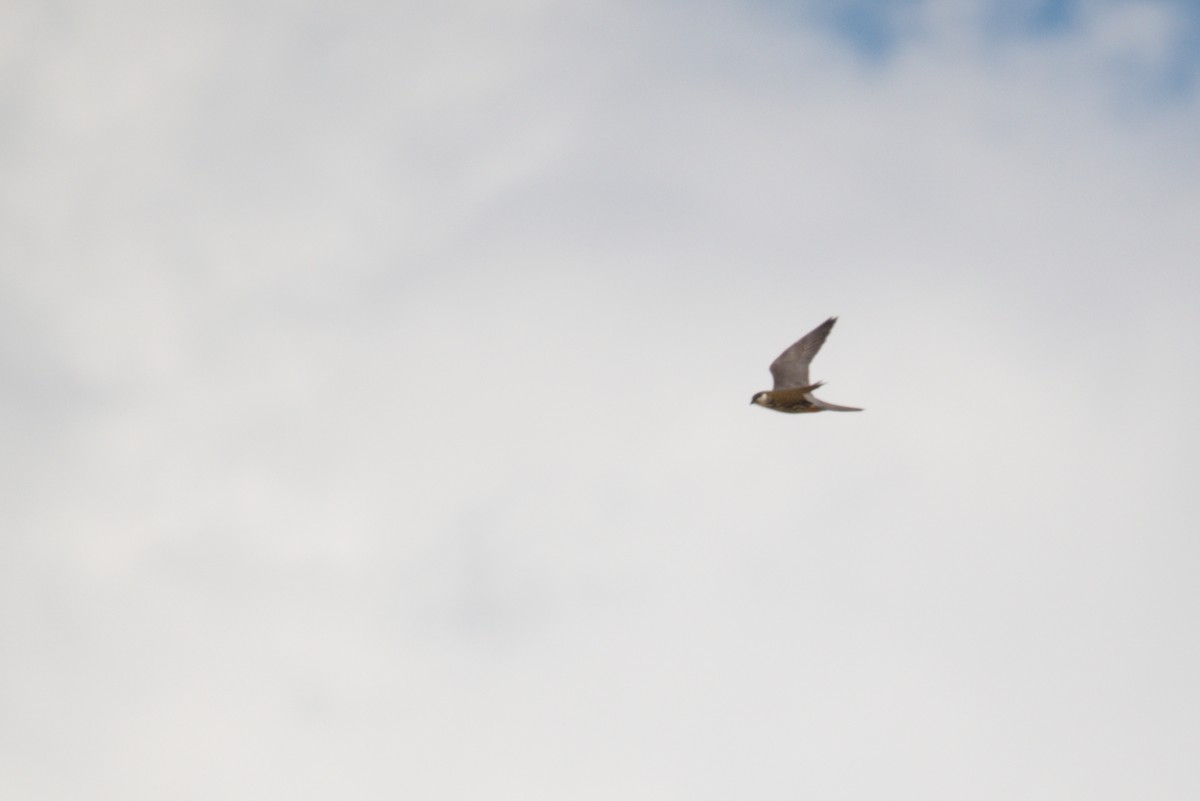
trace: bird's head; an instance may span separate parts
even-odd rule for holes
[[[758,392],[752,397],[751,404],[765,405],[766,392]]]

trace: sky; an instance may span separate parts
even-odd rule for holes
[[[558,0],[115,2],[9,0],[0,36],[0,797],[33,801],[200,799],[654,800],[1184,801],[1200,797],[1200,494],[1200,430],[1193,407],[1200,390],[1200,7],[1184,1]],[[748,405],[778,352],[832,314],[840,319],[811,370],[827,400],[866,412],[789,416]]]

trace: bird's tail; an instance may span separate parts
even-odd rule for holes
[[[826,402],[816,398],[811,394],[811,390],[817,389],[825,384],[822,380],[805,389],[808,389],[808,399],[815,405],[822,410],[839,411],[862,411],[863,409],[855,407],[842,406]]]
[[[843,406],[829,403],[812,397],[813,402],[820,408],[824,410],[850,412],[863,411],[863,408]]]

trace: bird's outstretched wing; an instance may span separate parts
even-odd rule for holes
[[[831,317],[788,348],[771,364],[770,370],[774,379],[774,390],[801,387],[809,385],[809,364],[823,344],[836,321],[837,317]]]

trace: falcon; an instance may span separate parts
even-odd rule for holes
[[[823,386],[824,382],[809,383],[809,365],[825,341],[836,321],[837,317],[831,317],[789,347],[769,366],[774,380],[773,390],[757,392],[750,402],[772,410],[788,413],[805,413],[827,411],[862,411],[860,408],[836,405],[821,400],[812,395],[813,390]]]

